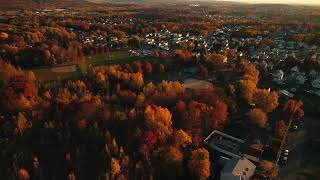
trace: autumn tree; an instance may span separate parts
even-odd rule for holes
[[[130,83],[131,87],[136,88],[134,89],[139,89],[143,87],[144,83],[143,75],[140,73],[131,73],[130,79]]]
[[[152,74],[152,64],[149,62],[145,62],[144,65],[144,70],[145,74],[150,75]]]
[[[184,94],[185,90],[185,89],[181,83],[177,81],[162,81],[162,82],[156,85],[155,85],[151,82],[146,85],[143,90],[146,96],[151,96],[164,98],[173,97],[178,97]]]
[[[147,126],[156,134],[159,139],[160,140],[164,140],[166,137],[172,133],[172,115],[168,109],[160,106],[152,106],[148,105],[145,110],[144,115]]]
[[[265,127],[268,119],[267,120],[267,116],[266,113],[262,110],[258,108],[254,108],[256,109],[252,109],[248,112],[248,116],[249,118],[252,123],[257,125],[258,127],[263,128]]]
[[[163,64],[159,64],[158,69],[159,74],[161,74],[165,73],[165,66]]]
[[[275,132],[276,135],[281,137],[282,136],[283,136],[286,130],[286,125],[284,121],[282,120],[281,120],[276,123]]]
[[[17,118],[16,119],[16,132],[21,135],[29,128],[30,128],[30,125],[27,120],[25,116],[23,115],[25,114],[19,113]]]
[[[181,129],[179,130],[177,130],[173,133],[172,138],[173,138],[173,142],[174,146],[178,147],[179,149],[182,146],[184,146],[192,143],[192,139],[190,135]]]
[[[9,35],[7,33],[3,32],[1,32],[0,35],[0,40],[5,40],[9,38]]]
[[[177,112],[182,113],[186,111],[186,105],[184,101],[180,100],[176,103],[176,108]]]
[[[18,172],[18,174],[19,180],[29,180],[30,178],[29,172],[25,169],[24,168],[20,168]]]
[[[210,167],[209,152],[204,148],[200,148],[193,151],[192,152],[188,165],[190,171],[197,179],[204,180],[209,178],[210,174]]]
[[[304,103],[300,100],[295,100],[292,99],[288,100],[285,104],[283,108],[284,111],[291,115],[293,113],[294,113],[294,117],[299,119],[303,117],[304,117],[303,104]]]
[[[278,107],[278,93],[274,91],[270,92],[269,90],[263,89],[256,89],[256,90],[252,98],[252,102],[254,103],[256,107],[260,108],[266,112],[271,112],[276,108]]]
[[[200,66],[200,73],[203,78],[208,78],[208,71],[206,67],[202,66]]]
[[[246,102],[251,103],[252,101],[253,96],[256,90],[256,88],[259,78],[259,71],[256,69],[255,65],[248,61],[241,61],[241,67],[242,67],[244,71],[244,75],[243,76],[239,82],[242,97]]]
[[[220,65],[224,64],[227,60],[227,57],[223,55],[219,54],[212,53],[207,56],[207,61],[213,65]]]
[[[111,160],[111,166],[110,164],[111,168],[111,173],[112,177],[113,177],[118,174],[120,173],[121,169],[121,167],[117,159],[113,158]]]
[[[143,106],[143,105],[145,102],[146,97],[145,97],[144,93],[141,93],[137,95],[136,102],[136,106]]]
[[[167,147],[161,148],[153,154],[154,157],[158,159],[159,159],[158,171],[158,176],[161,180],[162,178],[169,179],[176,179],[180,177],[182,175],[183,167],[182,165],[183,155],[179,148],[178,148],[174,146],[171,146]]]
[[[259,165],[265,172],[270,173],[272,172],[274,168],[274,164],[270,161],[262,160],[264,161],[261,161]]]
[[[201,128],[203,132],[208,132],[215,128],[222,126],[225,122],[228,114],[227,110],[227,106],[224,102],[219,100],[212,105],[212,106],[192,100],[192,101],[189,102],[188,107],[189,112],[188,115],[187,120],[185,124],[193,129]]]

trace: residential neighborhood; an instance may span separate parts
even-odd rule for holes
[[[242,3],[223,1],[106,1],[87,0],[83,1],[67,0],[55,1],[13,0],[9,3],[0,2],[0,180],[75,180],[79,179],[116,180],[190,179],[199,180],[319,180],[320,160],[320,137],[318,131],[320,126],[320,10],[316,5]]]

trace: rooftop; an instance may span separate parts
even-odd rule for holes
[[[236,176],[250,176],[254,171],[256,167],[253,163],[246,158],[242,157],[244,158],[234,158],[228,161],[226,165],[224,167],[221,172],[224,173],[231,173]]]

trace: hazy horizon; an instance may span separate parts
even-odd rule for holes
[[[222,1],[232,1],[236,2],[251,3],[268,3],[285,4],[301,4],[312,5],[316,5],[314,4],[320,5],[320,0],[302,0],[304,1],[298,0],[219,0]]]

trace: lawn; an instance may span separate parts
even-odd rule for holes
[[[54,67],[49,67],[33,69],[32,70],[35,74],[39,82],[48,82],[56,80],[61,79],[61,80],[66,79],[78,78],[81,77],[81,73],[77,65],[70,65],[66,66]]]
[[[128,49],[124,49],[120,50],[116,50],[109,53],[103,54],[97,54],[91,57],[86,57],[78,61],[78,65],[73,65],[77,67],[75,71],[70,70],[68,71],[72,65],[61,66],[57,67],[52,67],[36,68],[31,70],[35,73],[35,74],[37,78],[40,82],[48,82],[56,80],[60,78],[61,80],[66,79],[80,78],[81,74],[85,74],[89,71],[89,66],[93,67],[98,66],[112,64],[134,63],[133,62],[138,60],[143,61],[150,61],[157,60],[153,57],[144,57],[130,56],[128,52]]]
[[[118,64],[131,63],[138,60],[145,61],[152,61],[156,59],[153,57],[146,57],[130,56],[128,52],[128,49],[123,49],[121,50],[116,50],[109,53],[103,54],[98,54],[91,57],[86,57],[87,61],[86,63],[88,64],[88,63],[92,65],[93,67],[102,65],[113,64]]]

